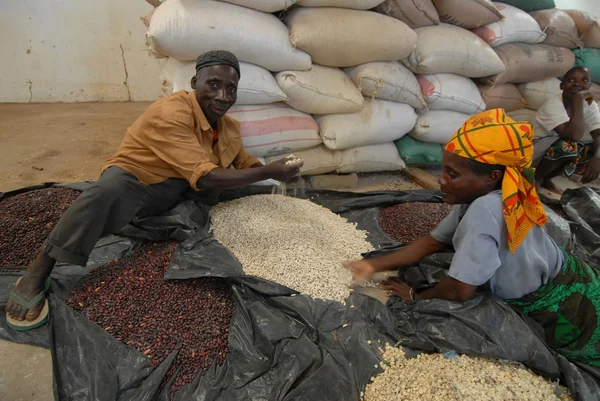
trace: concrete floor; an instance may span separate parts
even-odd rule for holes
[[[51,355],[49,351],[40,348],[27,345],[13,343],[0,340],[0,401],[53,401]]]
[[[0,104],[0,159],[4,161],[0,166],[0,193],[26,186],[50,181],[59,182],[74,182],[97,179],[100,169],[107,158],[117,150],[127,128],[147,107],[149,103],[78,103],[74,104]],[[51,356],[49,351],[31,346],[12,343],[0,340],[0,401],[53,401]],[[359,191],[416,189],[420,187],[396,173],[361,175],[351,188],[333,185],[325,189],[349,190]],[[370,288],[362,291],[385,302],[386,298],[382,290]]]

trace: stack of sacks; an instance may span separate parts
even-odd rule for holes
[[[569,48],[577,45],[577,35],[571,36],[563,17],[570,19],[566,13],[561,14],[556,10],[549,10],[537,11],[529,15],[524,12],[504,3],[494,3],[505,18],[499,22],[482,27],[474,31],[479,36],[493,47],[505,66],[505,70],[499,74],[488,76],[480,81],[484,84],[492,86],[507,83],[527,83],[560,76],[570,69],[576,59]]]
[[[456,129],[472,115],[485,109],[485,104],[475,85],[468,77],[478,77],[501,71],[502,66],[493,51],[465,28],[477,27],[499,19],[498,14],[489,0],[449,0],[444,1],[420,0],[386,0],[376,8],[377,12],[393,17],[405,23],[416,31],[418,36],[417,47],[402,63],[416,75],[422,98],[425,103],[422,107],[415,107],[420,115],[409,137],[405,136],[395,142],[401,157],[411,165],[438,165],[441,160],[441,144],[446,142]],[[454,24],[464,28],[460,28],[449,24]],[[363,90],[363,95],[370,95]],[[369,90],[374,86],[370,83]],[[457,40],[456,36],[463,36]]]
[[[206,50],[227,49],[240,57],[242,74],[238,92],[238,102],[229,113],[241,122],[243,141],[251,154],[273,160],[292,151],[304,158],[303,175],[339,172],[398,170],[404,167],[403,158],[414,164],[438,164],[442,146],[469,117],[486,109],[503,108],[519,120],[535,121],[535,111],[552,96],[560,95],[558,78],[577,62],[571,48],[587,46],[578,51],[578,62],[591,68],[596,80],[600,80],[600,36],[600,21],[585,12],[555,10],[553,0],[506,0],[501,3],[484,0],[168,0],[156,9],[150,20],[147,37],[151,51],[159,57],[168,57],[163,74],[166,91],[191,90],[189,82],[194,72],[194,59]],[[600,92],[600,85],[591,89]]]
[[[310,54],[314,65],[309,71],[286,70],[275,75],[277,82],[288,98],[286,102],[296,110],[312,114],[318,124],[323,146],[294,153],[305,160],[301,175],[313,174],[386,171],[403,169],[404,164],[392,142],[405,135],[414,127],[417,117],[415,110],[425,110],[426,105],[414,75],[397,61],[406,57],[416,46],[416,33],[404,23],[393,18],[365,10],[378,5],[383,1],[300,0],[296,3],[300,6],[286,13],[283,18],[290,31],[290,38],[293,46]],[[372,32],[378,32],[377,40],[373,40]]]
[[[411,139],[404,138],[396,142],[401,157],[416,165],[434,165],[440,162],[441,148],[461,125],[473,115],[485,110],[486,104],[472,78],[479,78],[499,73],[504,70],[503,64],[488,44],[468,30],[497,21],[502,17],[490,0],[430,0],[415,2],[398,0],[384,2],[378,9],[379,11],[392,10],[399,15],[403,15],[397,10],[406,10],[418,36],[417,47],[402,63],[416,75],[429,111],[421,113],[414,128],[410,133]],[[411,5],[417,6],[418,13]],[[430,11],[433,7],[437,14]]]
[[[503,107],[511,118],[521,121],[528,121],[534,124],[536,129],[536,136],[544,135],[543,129],[536,124],[536,112],[551,96],[560,96],[560,82],[556,77],[561,76],[572,67],[575,60],[574,54],[570,49],[581,44],[573,21],[566,13],[552,8],[554,2],[534,1],[507,1],[494,3],[504,18],[499,21],[476,29],[472,31],[493,47],[505,66],[505,70],[501,73],[481,79],[479,87],[488,107]],[[530,15],[525,11],[533,11]]]

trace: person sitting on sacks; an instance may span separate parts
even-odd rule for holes
[[[552,182],[552,178],[562,174],[569,177],[575,174],[582,175],[582,183],[586,184],[597,179],[600,173],[600,111],[598,105],[594,100],[594,95],[589,90],[592,83],[590,71],[584,67],[574,67],[566,73],[560,86],[563,96],[550,99],[538,110],[536,118],[538,124],[552,135],[539,139],[535,144],[535,161],[541,159],[537,168],[536,175],[537,187],[542,186],[556,193],[561,193]]]
[[[447,276],[432,288],[419,292],[396,277],[383,281],[381,286],[390,295],[409,301],[434,298],[462,302],[472,298],[478,288],[489,291],[517,307],[544,327],[548,344],[566,357],[600,367],[600,326],[597,318],[600,314],[600,269],[591,266],[560,248],[543,228],[547,218],[534,186],[534,171],[531,167],[533,128],[529,123],[515,121],[506,116],[503,109],[494,109],[477,115],[468,120],[446,145],[443,157],[443,173],[439,181],[444,202],[455,205],[449,215],[427,236],[420,238],[400,249],[385,256],[347,263],[346,267],[351,269],[356,280],[369,280],[375,272],[417,264],[425,257],[453,246],[455,253]]]
[[[56,261],[85,266],[97,240],[120,229],[136,217],[158,215],[170,210],[190,187],[196,191],[235,188],[268,179],[286,181],[296,175],[302,165],[301,159],[286,163],[287,158],[264,166],[244,150],[240,134],[240,123],[225,114],[236,101],[240,70],[238,59],[232,53],[225,51],[212,51],[197,57],[196,74],[190,81],[194,92],[179,91],[156,101],[129,127],[117,153],[105,163],[99,180],[83,192],[63,215],[45,242],[40,252],[11,292],[6,308],[6,316],[9,326],[15,330],[26,331],[43,325],[48,319],[48,303],[45,296],[49,286],[49,277]]]

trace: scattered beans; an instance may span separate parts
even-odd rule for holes
[[[371,250],[372,246],[366,239],[366,231],[356,230],[356,225],[325,208],[306,200],[278,195],[255,195],[216,205],[211,212],[214,235],[221,242],[239,259],[246,273],[276,282],[316,298],[335,300],[342,302],[349,296],[352,273],[343,267],[343,262],[361,259],[361,253]]]
[[[402,243],[407,243],[429,234],[450,212],[452,206],[442,203],[409,202],[381,209],[379,217],[379,224],[381,228],[392,240]]]
[[[384,362],[380,365],[383,371],[368,384],[363,396],[363,401],[407,401],[420,400],[435,401],[468,400],[488,401],[507,400],[521,401],[558,400],[564,401],[573,400],[566,388],[557,386],[550,381],[539,376],[518,364],[497,361],[463,355],[446,359],[442,354],[422,354],[414,358],[405,358],[404,353],[401,349],[387,345],[383,355]]]
[[[233,305],[230,285],[223,279],[162,280],[168,267],[177,244],[173,242],[163,242],[142,246],[121,258],[91,272],[72,292],[68,305],[91,319],[122,343],[132,346],[150,358],[152,366],[159,364],[175,349],[179,349],[179,353],[169,373],[173,373],[179,367],[180,373],[172,387],[173,392],[192,381],[198,373],[203,374],[215,360],[221,365],[228,352],[228,334]]]
[[[81,191],[65,188],[46,188],[26,192],[6,198],[0,202],[0,267],[19,266],[26,266],[36,257],[43,243],[48,236],[63,213],[79,195]]]

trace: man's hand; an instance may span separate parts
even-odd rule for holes
[[[370,280],[375,272],[375,268],[372,264],[365,260],[358,260],[360,261],[349,262],[344,264],[344,267],[352,271],[353,277],[355,282],[364,282]]]
[[[583,90],[579,92],[575,95],[583,102],[587,102],[590,106],[595,100],[594,94],[591,91],[587,90]]]
[[[582,178],[582,184],[586,184],[595,180],[600,176],[600,158],[596,155],[590,160]]]
[[[280,181],[287,181],[294,177],[300,170],[303,165],[303,161],[300,159],[291,159],[286,157],[263,167],[264,169],[268,170],[270,178]]]

